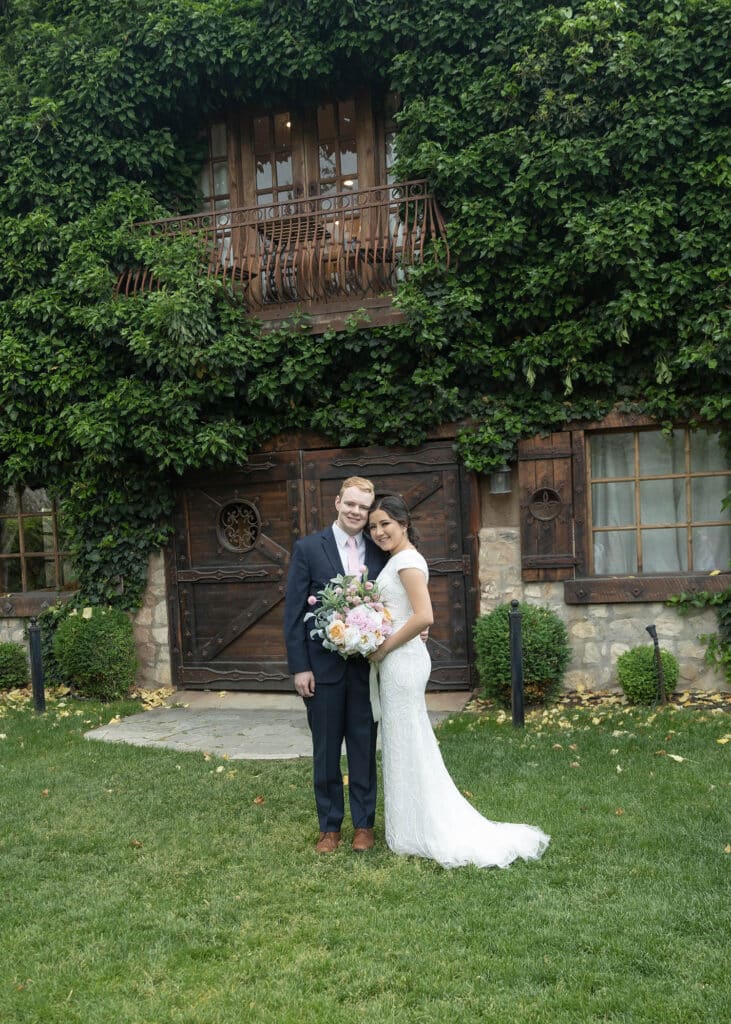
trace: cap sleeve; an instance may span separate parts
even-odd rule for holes
[[[414,549],[409,548],[401,552],[393,557],[394,566],[397,571],[407,568],[417,568],[423,572],[428,582],[429,578],[429,573],[428,566],[425,559],[419,552]]]

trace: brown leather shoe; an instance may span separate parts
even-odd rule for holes
[[[339,832],[320,832],[318,841],[316,845],[316,853],[330,853],[335,851],[340,844],[341,840],[341,833]]]
[[[354,834],[352,845],[353,852],[364,852],[370,850],[374,847],[374,832],[373,828],[356,828]]]

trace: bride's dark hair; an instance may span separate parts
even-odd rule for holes
[[[393,520],[406,528],[408,539],[414,546],[418,546],[419,535],[412,523],[411,517],[407,506],[403,498],[396,494],[376,495],[375,501],[369,510],[369,514],[378,510],[382,510]]]

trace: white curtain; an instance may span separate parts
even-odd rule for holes
[[[722,510],[722,502],[731,487],[730,462],[722,451],[717,433],[699,431],[690,433],[690,458],[686,461],[686,435],[684,430],[675,430],[669,437],[658,431],[595,435],[590,442],[591,474],[592,482],[592,515],[594,550],[594,572],[598,575],[620,575],[673,573],[727,568],[731,557],[731,529],[728,509]],[[695,476],[691,473],[723,473],[717,476]]]

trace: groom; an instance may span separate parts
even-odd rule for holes
[[[292,554],[287,584],[284,627],[289,670],[294,676],[295,691],[304,699],[313,743],[313,778],[320,833],[316,847],[317,853],[332,853],[341,843],[341,825],[344,815],[344,793],[340,762],[343,739],[346,746],[349,776],[349,801],[354,831],[352,849],[360,853],[373,847],[373,828],[376,805],[376,725],[373,720],[369,697],[369,664],[361,655],[345,658],[324,648],[320,640],[310,638],[311,623],[303,619],[311,609],[307,601],[339,574],[355,575],[364,564],[373,580],[386,562],[386,556],[363,532],[374,497],[373,482],[361,477],[350,477],[343,482],[334,503],[337,517],[332,526],[296,541]]]

